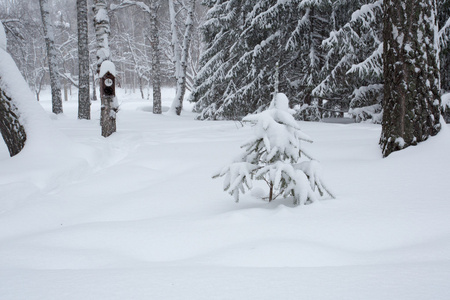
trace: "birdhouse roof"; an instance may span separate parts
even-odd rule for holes
[[[109,72],[110,73],[114,76],[116,76],[116,69],[114,63],[108,60],[105,60],[101,65],[100,70],[99,77],[103,77],[105,74]]]

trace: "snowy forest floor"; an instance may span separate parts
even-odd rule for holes
[[[436,137],[383,159],[378,144],[381,128],[372,124],[353,124],[301,123],[302,129],[316,141],[305,148],[321,161],[327,183],[338,199],[326,199],[312,205],[293,207],[290,198],[267,203],[246,193],[238,204],[222,189],[222,179],[210,179],[213,174],[240,152],[240,146],[251,133],[251,129],[233,121],[195,121],[188,104],[181,117],[151,114],[150,101],[119,91],[120,111],[118,115],[117,133],[106,139],[101,137],[99,123],[100,107],[98,101],[92,105],[92,121],[78,121],[76,93],[64,104],[65,115],[54,117],[52,123],[74,142],[61,148],[57,154],[45,155],[35,141],[28,150],[11,159],[4,145],[0,149],[0,299],[367,299],[450,299],[450,199],[448,185],[450,134],[448,126]],[[163,89],[163,105],[169,106],[174,90]],[[50,95],[46,92],[41,103],[47,112],[51,111]]]

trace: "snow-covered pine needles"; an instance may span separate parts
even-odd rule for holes
[[[295,111],[289,108],[289,101],[285,94],[279,92],[274,98],[269,108],[261,113],[249,115],[244,118],[242,122],[251,123],[254,127],[254,136],[247,142],[241,146],[244,150],[241,156],[232,163],[222,169],[220,173],[216,174],[213,178],[224,177],[224,190],[228,191],[238,203],[240,194],[253,189],[253,180],[262,180],[269,186],[269,193],[264,199],[271,201],[279,197],[292,197],[295,206],[317,201],[317,190],[321,197],[326,193],[334,198],[333,194],[325,186],[321,178],[320,164],[311,158],[301,147],[301,141],[312,142],[311,138],[302,132],[297,122],[292,115]],[[301,161],[305,156],[308,160]]]

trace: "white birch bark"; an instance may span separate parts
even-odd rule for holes
[[[106,0],[94,0],[94,4],[93,8],[95,16],[94,17],[94,25],[96,34],[97,48],[97,73],[99,73],[102,62],[106,60],[110,60],[110,53],[109,42],[110,28],[108,12],[107,7]]]
[[[111,65],[108,61],[110,61],[110,52],[109,43],[110,27],[107,4],[106,5],[106,0],[94,0],[94,25],[96,34],[97,48],[97,73],[100,77],[105,74],[101,74],[101,67],[103,63]],[[115,101],[115,95],[105,95],[103,83],[100,88],[101,104],[101,114],[100,121],[102,129],[102,136],[107,137],[116,131],[116,117],[117,107]],[[99,81],[102,81],[101,77]]]
[[[62,101],[61,92],[61,87],[59,75],[59,70],[56,51],[54,43],[54,33],[52,24],[50,18],[50,11],[49,4],[48,0],[39,0],[42,20],[43,24],[48,60],[50,80],[51,85],[52,103],[52,112],[56,114],[63,113]]]
[[[150,42],[152,49],[152,74],[153,96],[153,114],[162,114],[161,95],[161,67],[160,58],[159,39],[159,35],[157,15],[157,10],[158,6],[157,4],[157,0],[152,0],[150,10],[151,10],[150,17],[150,28],[151,32],[150,37]]]
[[[176,18],[176,14],[173,0],[169,0],[169,9],[171,26],[172,36],[173,58],[175,66],[176,90],[176,95],[171,107],[170,111],[179,115],[181,114],[186,87],[186,81],[187,63],[193,25],[193,18],[195,6],[195,0],[189,0],[187,6],[187,11],[185,23],[185,27],[182,46],[180,44],[177,31]]]

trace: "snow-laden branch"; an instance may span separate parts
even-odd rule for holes
[[[58,75],[67,80],[73,85],[78,88],[79,86],[78,80],[74,79],[71,75],[70,73],[64,73],[59,71],[58,74]]]
[[[353,13],[350,22],[355,22],[360,21],[362,22],[364,27],[370,27],[370,24],[377,21],[376,11],[378,10],[382,11],[382,8],[383,0],[379,0],[374,3],[372,3],[361,6],[361,8]]]
[[[301,34],[301,31],[305,28],[310,25],[310,18],[309,20],[310,12],[310,8],[306,9],[305,14],[298,20],[297,25],[295,29],[291,34],[286,44],[285,49],[286,50],[295,48],[298,44],[297,39]]]
[[[331,84],[331,83],[337,79],[338,75],[341,71],[342,70],[347,68],[352,65],[351,64],[351,59],[349,58],[353,56],[350,54],[345,54],[341,59],[326,78],[312,90],[311,94],[317,97],[323,97]]]
[[[450,39],[450,17],[445,24],[439,31],[439,38],[441,45],[446,45],[446,44]]]
[[[140,1],[123,0],[120,4],[111,4],[110,7],[110,11],[115,11],[120,9],[127,8],[132,6],[136,6],[140,8],[144,11],[150,14],[152,13],[152,12],[149,6],[144,3]]]
[[[383,54],[383,43],[380,43],[377,49],[367,58],[359,64],[354,64],[346,73],[347,75],[351,74],[358,73],[360,77],[362,77],[370,74],[374,74],[377,76],[382,76],[383,70],[382,56]]]

